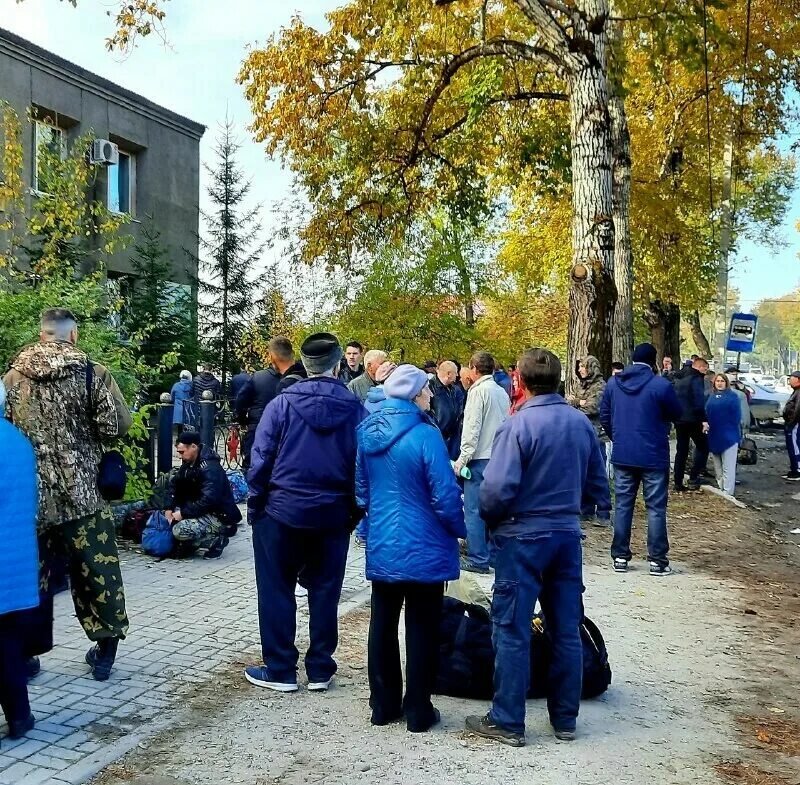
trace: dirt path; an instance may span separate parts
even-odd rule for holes
[[[249,783],[253,785],[298,785],[312,783],[455,785],[546,783],[709,783],[726,782],[766,785],[800,784],[800,703],[796,686],[800,672],[798,573],[800,550],[769,521],[704,493],[685,496],[671,504],[671,537],[677,574],[663,580],[649,577],[644,561],[625,577],[612,573],[607,556],[610,532],[594,529],[587,534],[585,575],[587,612],[605,633],[615,677],[610,690],[602,699],[583,703],[579,725],[580,739],[569,746],[553,740],[542,700],[528,703],[528,747],[516,750],[469,737],[461,731],[465,715],[485,711],[486,704],[448,698],[435,701],[443,714],[443,725],[432,734],[410,735],[400,726],[373,729],[368,722],[365,647],[368,611],[359,609],[343,620],[338,686],[326,695],[296,694],[283,697],[249,687],[241,677],[241,663],[221,673],[219,681],[200,688],[191,704],[169,729],[104,772],[96,782],[165,785],[188,783]],[[639,529],[637,551],[643,553]]]

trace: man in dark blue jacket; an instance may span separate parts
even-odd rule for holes
[[[611,553],[615,571],[626,572],[632,556],[630,542],[634,505],[640,484],[642,485],[648,520],[648,557],[651,575],[662,576],[671,573],[668,556],[669,548],[666,514],[670,463],[669,440],[670,424],[680,416],[681,406],[670,382],[656,373],[656,348],[650,344],[641,344],[635,348],[632,365],[608,381],[600,406],[600,422],[613,443],[612,462],[614,469],[616,504],[613,541]]]
[[[557,738],[573,740],[579,707],[582,676],[582,564],[580,519],[582,502],[588,500],[602,511],[611,510],[610,496],[604,461],[595,432],[589,420],[556,393],[561,377],[561,365],[557,357],[544,349],[529,349],[521,356],[517,367],[526,398],[517,413],[498,428],[480,492],[480,514],[492,531],[497,549],[492,613],[495,654],[494,698],[491,710],[485,717],[468,716],[465,727],[472,732],[514,746],[524,745],[525,707],[529,684],[531,623],[536,602],[540,600],[553,640],[553,664],[550,676],[548,710]]]
[[[317,333],[306,339],[301,348],[301,357],[309,378],[299,381],[268,403],[257,429],[248,479],[250,487],[249,512],[252,525],[262,651],[264,666],[246,668],[246,677],[252,684],[282,692],[296,692],[298,651],[295,646],[296,610],[295,588],[298,581],[308,590],[310,645],[304,661],[311,691],[326,691],[337,668],[333,657],[338,641],[338,604],[344,577],[350,533],[360,517],[355,498],[356,428],[367,413],[357,398],[336,378],[343,352],[336,337],[329,333]]]
[[[697,357],[689,367],[683,369],[673,380],[674,389],[681,406],[681,413],[676,421],[676,453],[674,467],[674,481],[675,491],[696,490],[699,486],[699,478],[707,463],[709,452],[706,433],[708,429],[705,411],[706,399],[705,376],[710,366],[705,359]],[[695,449],[689,483],[684,486],[684,478],[690,443],[694,441]]]

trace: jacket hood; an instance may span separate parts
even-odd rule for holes
[[[11,363],[11,367],[23,375],[31,379],[42,382],[64,379],[75,375],[75,373],[86,368],[88,357],[85,353],[69,342],[54,341],[36,343],[23,348]]]
[[[218,454],[208,446],[203,445],[199,456],[199,463],[206,462],[213,462],[220,463],[220,458]]]
[[[417,425],[426,420],[422,412],[414,403],[400,399],[387,398],[384,406],[361,423],[358,428],[360,443],[367,454],[372,455],[379,454],[387,450]]]
[[[620,373],[615,378],[620,388],[625,392],[629,394],[638,394],[655,376],[651,368],[642,364],[634,364],[627,367]]]
[[[360,404],[351,392],[337,379],[326,377],[318,377],[298,381],[280,394],[286,398],[288,404],[296,414],[300,416],[309,427],[318,432],[327,433],[334,431],[352,419],[355,407]]]
[[[378,385],[371,388],[368,392],[367,398],[367,402],[375,404],[386,400],[386,396],[384,390],[383,385]]]
[[[579,358],[578,363],[583,365],[587,368],[588,374],[586,378],[581,380],[583,385],[588,385],[595,381],[598,377],[602,379],[601,367],[599,361],[596,357],[589,355]]]

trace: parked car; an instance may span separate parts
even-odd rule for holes
[[[776,383],[774,388],[776,392],[782,393],[786,393],[791,395],[792,389],[789,384],[788,379],[789,379],[788,375],[784,375],[779,378]]]
[[[767,389],[775,390],[776,380],[774,376],[770,375],[763,375],[758,381],[759,384]]]
[[[777,392],[752,381],[743,381],[751,395],[750,408],[752,418],[758,426],[764,426],[770,424],[775,420],[781,419],[784,406],[789,397],[788,393]]]

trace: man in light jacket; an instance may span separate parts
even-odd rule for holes
[[[373,349],[367,352],[364,356],[364,372],[347,384],[347,388],[358,397],[362,405],[366,402],[370,389],[377,385],[376,377],[378,368],[387,361],[388,356],[385,351]]]
[[[484,471],[491,457],[492,445],[497,429],[509,418],[509,397],[505,390],[494,381],[495,360],[490,353],[477,351],[471,358],[469,368],[472,384],[469,390],[464,415],[460,454],[454,468],[457,474],[466,466],[472,475],[464,482],[464,502],[467,533],[467,554],[461,565],[463,570],[485,574],[490,572],[490,550],[486,525],[480,514],[479,497]]]

